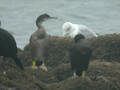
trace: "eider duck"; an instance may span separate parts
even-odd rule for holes
[[[44,50],[45,46],[48,42],[48,38],[49,36],[46,32],[43,26],[42,25],[43,22],[49,19],[58,19],[56,17],[52,17],[49,15],[45,13],[46,14],[43,14],[38,17],[37,17],[36,21],[36,25],[38,29],[37,28],[37,32],[36,30],[31,36],[30,39],[30,43],[31,49],[33,60],[36,60],[34,61],[33,63],[34,65],[32,66],[35,66],[35,64],[36,63],[41,62],[42,59],[42,66],[41,64],[40,69],[44,70],[42,71],[47,71],[47,67],[45,67],[44,60]],[[37,67],[33,67],[33,68],[37,68]],[[38,61],[36,62],[35,61]]]
[[[13,36],[7,31],[1,28],[0,29],[0,54],[1,60],[3,56],[3,59],[7,57],[11,57],[15,62],[18,67],[23,70],[24,70],[23,64],[21,62],[18,58],[17,55],[17,47],[16,42]]]
[[[62,27],[63,32],[63,36],[70,36],[68,37],[74,38],[77,34],[81,34],[85,36],[85,38],[90,38],[99,36],[89,28],[87,26],[80,24],[82,25],[74,24],[70,23],[72,22],[65,22]]]
[[[85,73],[88,68],[89,62],[92,55],[92,50],[89,46],[90,42],[86,39],[85,38],[82,34],[77,34],[79,35],[76,35],[74,39],[75,43],[75,46],[74,47],[70,49],[70,61],[72,70],[74,71],[73,75],[74,79],[76,76],[82,76],[83,79],[85,77]]]

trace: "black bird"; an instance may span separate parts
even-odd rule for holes
[[[37,28],[37,32],[36,30],[31,36],[30,39],[30,43],[31,49],[33,60],[38,61],[42,60],[43,64],[41,65],[44,66],[40,68],[44,68],[42,69],[46,71],[47,69],[48,68],[44,67],[45,66],[44,63],[44,50],[45,46],[48,42],[49,35],[47,34],[45,29],[42,24],[44,21],[51,19],[58,19],[56,17],[52,17],[49,15],[45,13],[46,14],[43,14],[37,17],[36,21],[36,25],[38,29]],[[33,66],[35,66],[35,63],[38,63],[36,62],[33,62]]]
[[[0,22],[0,27],[1,25],[1,20]]]
[[[82,76],[83,79],[85,75],[85,72],[88,68],[90,58],[92,54],[92,51],[90,47],[89,46],[90,43],[89,40],[85,39],[85,37],[83,35],[79,34],[75,36],[74,41],[75,41],[75,45],[70,51],[70,57],[71,67],[74,72],[74,78],[77,74],[77,76]]]
[[[47,20],[52,19],[57,19],[57,17],[52,17],[49,15],[45,13],[37,17],[36,22],[36,26],[39,28],[43,28],[43,26],[41,26],[42,23]]]
[[[17,48],[15,40],[13,36],[7,31],[1,28],[0,29],[0,56],[3,56],[4,58],[7,57],[11,57],[15,62],[17,66],[19,66],[20,69],[24,70],[23,65],[19,59],[18,60],[17,53]]]

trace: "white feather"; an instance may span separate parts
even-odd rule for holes
[[[89,28],[87,26],[80,24],[82,25],[75,24],[69,23],[71,22],[67,22],[65,23],[64,23],[62,28],[63,30],[63,36],[67,36],[68,38],[68,36],[72,38],[74,38],[77,34],[81,34],[85,36],[87,38],[97,37],[98,35]]]

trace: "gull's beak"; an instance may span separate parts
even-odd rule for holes
[[[83,71],[82,74],[82,79],[86,78],[85,77],[86,71]]]

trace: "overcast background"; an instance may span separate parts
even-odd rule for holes
[[[67,21],[78,24],[84,24],[91,28],[97,33],[101,34],[120,33],[120,0],[0,0],[0,19],[2,22],[2,28],[6,29],[7,30],[14,35],[15,38],[17,42],[18,47],[20,48],[24,48],[24,47],[29,41],[30,35],[37,29],[35,25],[35,21],[38,15],[45,13],[51,14],[49,15],[54,16],[58,17],[58,20],[50,20],[45,22],[44,25],[48,33],[52,35],[62,36],[61,27],[62,29],[62,24]]]

